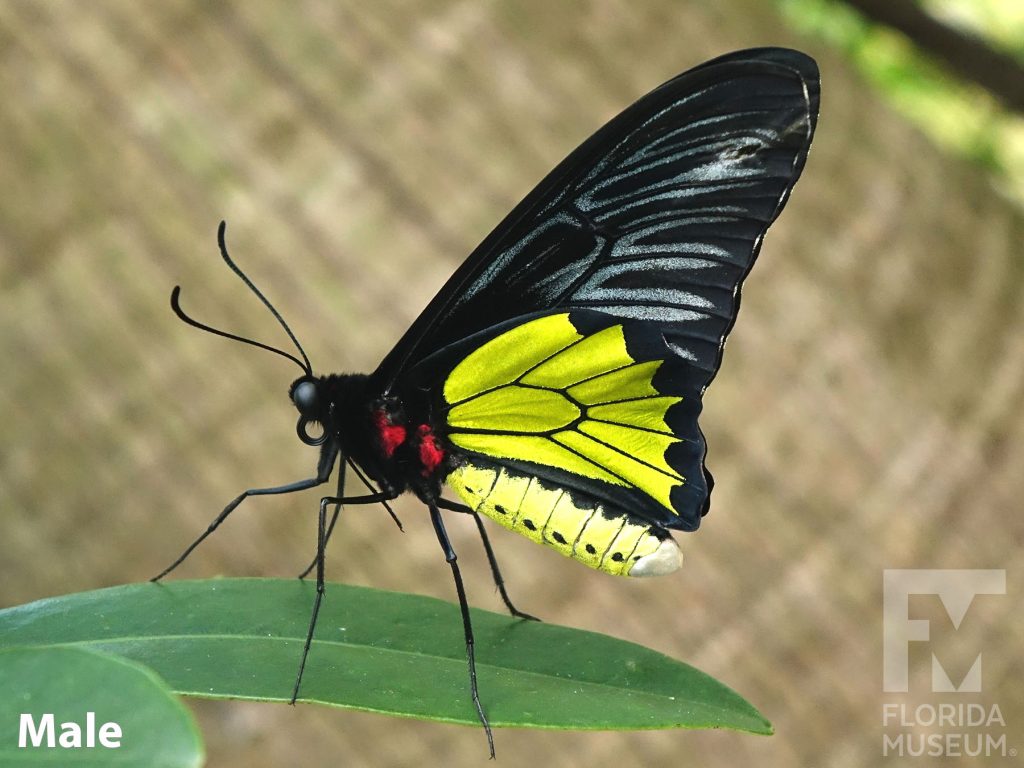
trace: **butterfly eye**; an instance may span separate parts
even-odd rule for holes
[[[291,398],[295,406],[306,420],[314,419],[319,409],[319,390],[315,382],[309,379],[305,379],[297,382],[293,387],[291,393]]]

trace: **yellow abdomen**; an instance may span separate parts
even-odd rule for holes
[[[668,533],[633,515],[598,503],[581,504],[574,499],[570,491],[546,486],[537,478],[505,469],[480,466],[468,461],[449,473],[446,482],[472,509],[491,518],[505,527],[534,541],[548,546],[588,566],[615,575],[634,576],[652,576],[670,573],[680,568],[682,558],[680,550]]]

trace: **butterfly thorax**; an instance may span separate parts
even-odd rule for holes
[[[319,379],[317,383],[325,402],[323,423],[331,438],[336,441],[343,455],[358,464],[383,491],[396,494],[411,490],[424,499],[436,499],[440,493],[440,484],[450,469],[451,457],[435,425],[429,417],[429,410],[396,395],[382,396],[372,386],[370,377],[362,374],[334,374]]]

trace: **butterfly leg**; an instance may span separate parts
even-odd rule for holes
[[[251,496],[284,494],[296,492],[312,488],[327,482],[339,452],[337,444],[329,440],[322,448],[318,464],[316,477],[310,478],[281,486],[247,490],[240,494],[227,505],[208,527],[175,561],[156,576],[150,580],[155,583],[171,572],[183,562],[201,542],[216,530],[219,526],[242,501]]]
[[[346,465],[348,465],[365,485],[372,490],[374,489],[370,482],[351,459],[346,459],[339,469],[338,487],[337,496],[342,498],[345,479]],[[341,512],[342,504],[336,504],[331,520],[327,528],[325,546],[329,541]],[[390,499],[381,498],[379,502],[383,505],[397,525],[400,531],[404,532],[404,528],[388,502]],[[315,555],[304,571],[298,575],[298,579],[305,579],[316,566],[317,560]]]
[[[290,703],[294,705],[297,700],[319,613],[325,590],[324,567],[326,542],[344,504],[360,504],[385,503],[397,497],[394,493],[377,492],[363,496],[344,497],[344,464],[339,472],[338,496],[321,497],[318,521],[317,549],[313,564],[316,569],[316,594],[302,655]],[[335,510],[329,528],[327,524],[327,506],[335,504]],[[307,574],[308,570],[300,578]]]
[[[367,495],[344,498],[340,495],[336,497],[325,497],[328,504],[333,504],[335,509],[330,522],[326,528],[325,544],[332,534],[340,515],[341,510],[344,504],[357,505],[367,505],[375,503],[381,503],[390,511],[389,501],[394,500],[398,496],[382,492],[377,492]],[[303,572],[299,574],[298,579],[304,579],[317,565],[319,554],[317,554]],[[339,495],[341,492],[341,484],[344,480],[339,477]]]
[[[351,458],[347,458],[346,462],[364,485],[372,491],[376,491],[373,485],[366,475],[361,471],[359,467]],[[401,522],[388,502],[389,500],[382,499],[380,502],[396,524],[400,531],[404,532],[404,528]],[[328,536],[331,534],[328,531]]]
[[[325,551],[327,536],[326,513],[327,505],[335,501],[332,497],[325,497],[321,499],[318,520],[318,533],[317,552],[315,560],[316,570],[316,594],[302,655],[294,686],[290,703],[294,705],[298,697],[302,679],[313,637],[325,589]],[[336,505],[334,521],[341,508],[341,504],[339,500]],[[340,471],[343,476],[344,466]]]
[[[327,542],[332,534],[340,515],[343,506],[339,503],[334,505],[334,511],[325,533],[323,545],[325,550]],[[321,563],[321,552],[318,539],[318,546],[317,551],[309,564],[301,574],[297,577],[302,581],[316,567]],[[346,465],[343,460],[339,467],[337,493],[337,497],[342,497],[344,494],[344,488],[346,472]]]
[[[528,620],[541,621],[537,617],[521,611],[514,606],[507,593],[504,581],[496,557],[480,515],[469,506],[444,499],[438,499],[438,506],[444,509],[461,513],[472,515],[474,519],[485,550],[492,573],[493,579],[503,601],[512,616]]]
[[[451,567],[458,597],[463,621],[472,698],[479,719],[485,730],[491,759],[495,757],[493,734],[479,697],[474,652],[474,641],[468,603],[456,556],[445,529],[437,502],[428,502],[431,518],[438,540],[445,553],[446,560]]]

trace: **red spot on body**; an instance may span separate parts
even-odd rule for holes
[[[406,426],[398,424],[392,424],[389,416],[385,411],[379,410],[374,413],[374,422],[378,432],[383,450],[386,457],[391,458],[398,447],[405,442],[407,435]]]
[[[423,424],[417,430],[419,438],[419,458],[423,467],[422,474],[429,477],[444,460],[445,454],[429,425]]]

